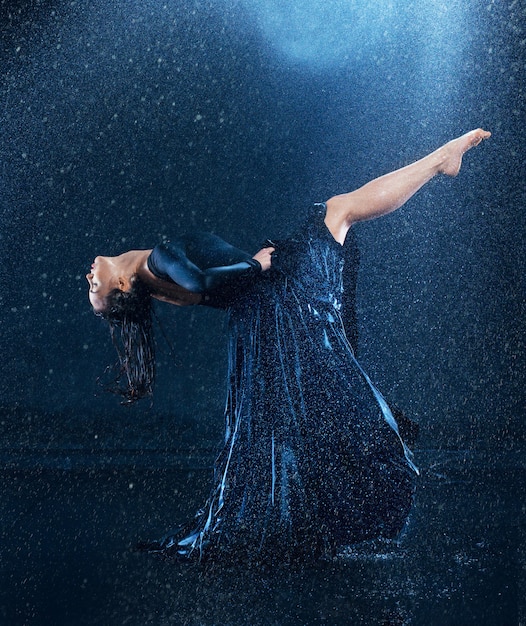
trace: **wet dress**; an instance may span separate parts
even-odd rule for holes
[[[206,503],[191,522],[157,542],[145,544],[143,548],[169,558],[205,558],[265,560],[333,554],[340,547],[378,537],[393,538],[400,533],[411,507],[417,470],[404,440],[404,425],[398,424],[389,406],[355,358],[353,345],[355,338],[354,301],[347,301],[342,311],[342,298],[354,298],[358,258],[354,236],[351,230],[343,247],[334,239],[324,223],[326,205],[315,205],[306,223],[296,236],[276,242],[270,271],[260,272],[249,263],[250,254],[228,248],[223,266],[236,261],[246,266],[203,291],[205,303],[227,310],[229,321],[228,391],[225,415],[226,423],[223,447],[215,462],[212,488]],[[150,269],[160,276],[169,277],[179,247],[171,261],[165,253],[164,271],[155,265],[155,249]],[[212,262],[203,250],[200,269],[206,273]],[[344,292],[344,275],[350,282]],[[219,248],[213,262],[221,258]]]

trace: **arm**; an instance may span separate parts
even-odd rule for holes
[[[193,293],[200,294],[218,289],[226,285],[230,285],[237,280],[243,283],[261,272],[262,267],[258,260],[253,258],[247,253],[232,246],[218,237],[205,233],[198,233],[179,238],[169,243],[156,246],[148,259],[148,266],[151,272],[160,279],[172,282]]]
[[[326,224],[335,238],[342,244],[349,228],[355,222],[373,219],[389,213],[399,208],[426,183],[440,172],[450,176],[456,176],[460,170],[463,154],[468,150],[490,136],[489,132],[477,129],[449,142],[425,157],[405,167],[380,177],[352,192],[334,196],[327,201],[327,211]]]

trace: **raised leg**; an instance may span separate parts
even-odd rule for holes
[[[460,169],[464,153],[490,136],[490,133],[481,129],[477,129],[451,141],[425,157],[407,166],[373,180],[357,190],[330,198],[327,202],[326,224],[336,240],[342,243],[350,226],[355,222],[376,218],[391,212],[400,207],[424,185],[437,174],[441,173],[451,176],[456,176]]]

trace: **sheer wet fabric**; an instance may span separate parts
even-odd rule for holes
[[[343,247],[336,242],[324,224],[325,205],[316,205],[299,235],[277,243],[271,270],[260,275],[252,285],[224,303],[229,315],[229,361],[224,446],[215,463],[213,485],[208,501],[186,527],[149,546],[150,550],[168,558],[193,559],[204,558],[270,560],[295,557],[332,555],[338,547],[377,537],[393,538],[400,533],[410,510],[417,471],[390,407],[357,361],[342,320],[343,272],[355,277],[357,267],[345,267],[345,262],[358,263],[352,235]]]

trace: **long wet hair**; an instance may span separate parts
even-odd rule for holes
[[[113,372],[113,379],[109,384],[99,381],[107,390],[122,397],[121,405],[130,405],[138,400],[152,396],[155,373],[155,347],[152,318],[152,300],[149,288],[135,276],[129,291],[113,290],[106,296],[107,306],[104,311],[95,313],[107,321],[109,325],[112,342],[117,352],[118,360],[115,365],[107,368],[106,373]]]

